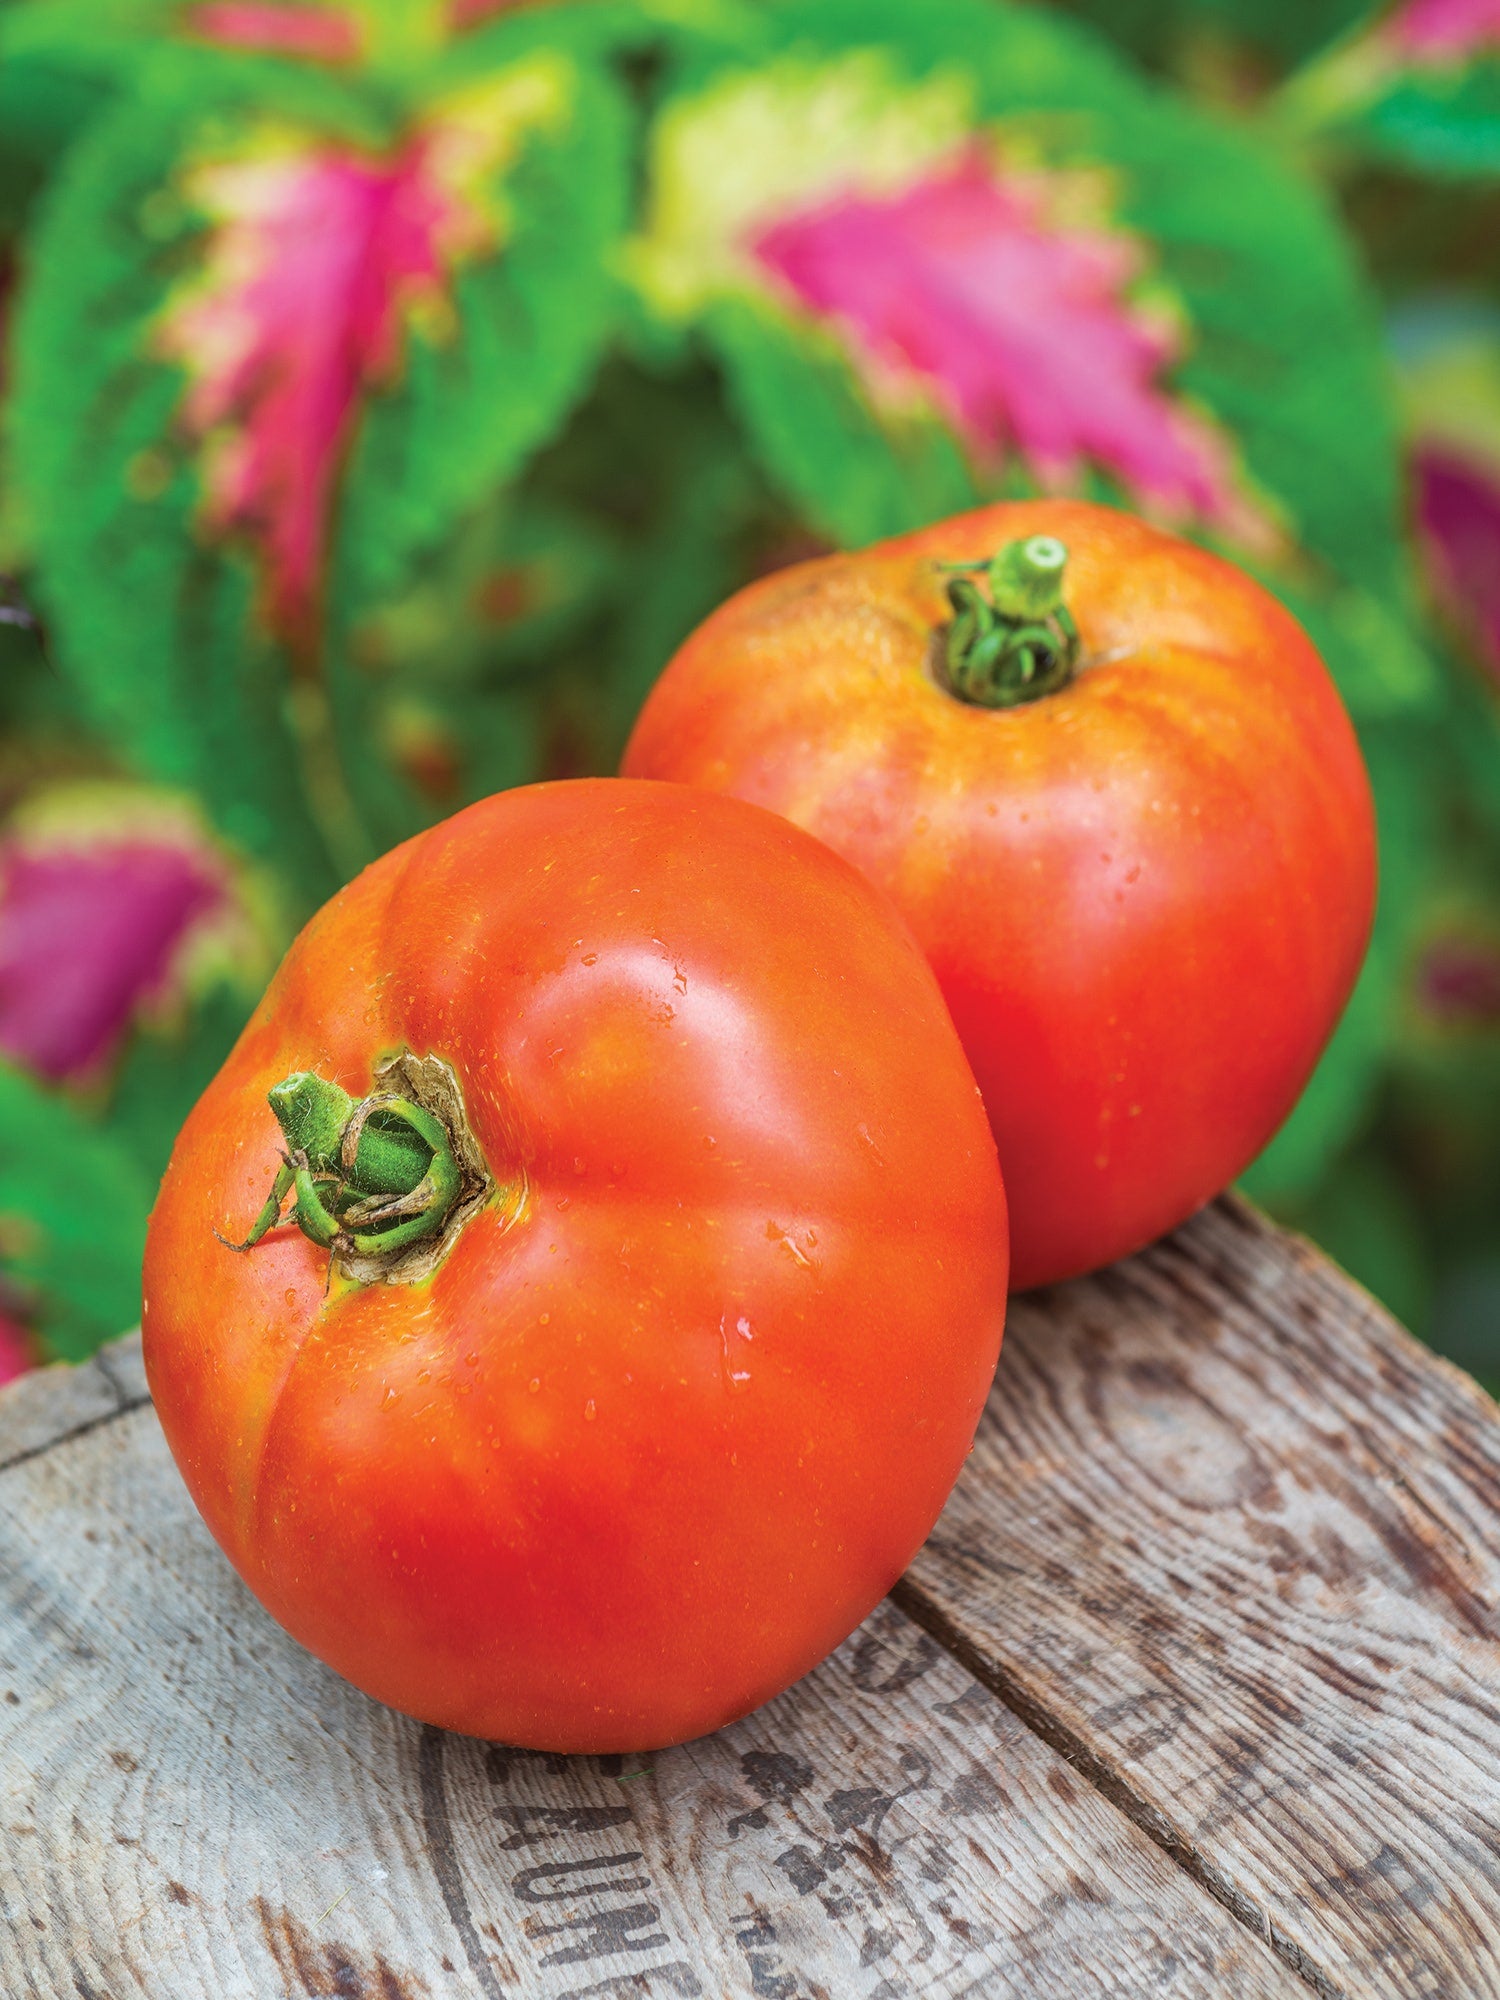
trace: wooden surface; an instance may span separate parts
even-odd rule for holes
[[[80,1370],[35,1376],[0,1396],[0,1994],[7,2000],[421,2000],[421,1996],[733,1996],[753,2000],[894,2000],[903,1995],[1167,1996],[1500,1995],[1500,1418],[1474,1385],[1420,1350],[1327,1265],[1232,1204],[1221,1204],[1166,1244],[1095,1279],[1018,1303],[975,1454],[931,1542],[889,1602],[819,1672],[744,1724],[650,1759],[550,1759],[440,1735],[365,1701],[286,1639],[241,1588],[194,1515],[159,1436],[132,1342]]]

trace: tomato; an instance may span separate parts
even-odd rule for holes
[[[850,866],[791,825],[753,807],[675,787],[594,779],[536,786],[486,800],[383,858],[328,904],[297,940],[243,1037],[183,1128],[151,1221],[145,1269],[145,1358],[156,1409],[193,1498],[246,1583],[298,1639],[369,1694],[435,1724],[536,1748],[601,1751],[655,1747],[709,1730],[765,1701],[838,1644],[890,1587],[930,1528],[968,1449],[999,1350],[1006,1283],[1005,1201],[983,1105],[929,969],[891,906]],[[291,1193],[310,1234],[275,1215]]]
[[[1005,1174],[1017,1288],[1078,1274],[1135,1249],[1188,1216],[1254,1158],[1292,1108],[1349,995],[1369,936],[1376,877],[1369,782],[1344,708],[1311,643],[1282,607],[1231,565],[1119,511],[1068,501],[995,505],[859,553],[811,562],[762,579],[719,608],[686,642],[649,697],[626,753],[624,771],[734,794],[781,812],[838,849],[893,895],[932,962],[984,1094]]]

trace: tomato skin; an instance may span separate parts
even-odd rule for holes
[[[145,1273],[145,1363],[159,1416],[195,1502],[250,1588],[299,1640],[372,1696],[441,1726],[533,1747],[593,1751],[650,1748],[707,1731],[759,1704],[806,1671],[869,1612],[928,1532],[966,1455],[999,1350],[1006,1283],[1005,1201],[982,1103],[930,971],[893,910],[850,866],[793,827],[754,808],[676,787],[598,780],[535,786],[485,801],[380,860],[324,908],[296,942],[244,1035],[183,1129],[150,1224]],[[239,1256],[213,1234],[240,1235],[264,1198],[281,1140],[265,1093],[291,1070],[312,1069],[362,1096],[374,1061],[404,1045],[452,1063],[489,1170],[512,1191],[477,1214],[424,1284],[326,1282],[328,1255],[288,1226]]]
[[[1064,1279],[1134,1250],[1184,1219],[1232,1179],[1273,1135],[1299,1095],[1352,988],[1369,936],[1375,893],[1375,835],[1368,781],[1347,714],[1307,636],[1271,597],[1229,564],[1120,512],[1075,501],[995,505],[870,549],[774,573],[732,598],[690,636],[646,701],[622,769],[734,794],[782,812],[853,860],[897,901],[935,969],[987,1102],[1007,1183],[1015,1288]],[[1014,538],[1055,535],[1070,550],[1065,595],[1082,637],[1082,663],[1071,685],[1018,708],[986,709],[956,699],[933,671],[933,634],[948,617],[938,563],[983,560]]]

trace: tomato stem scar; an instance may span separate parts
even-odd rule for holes
[[[1067,546],[1053,536],[1035,535],[1008,543],[987,561],[940,565],[950,578],[944,587],[954,616],[943,629],[943,664],[949,688],[959,699],[981,706],[1003,709],[1036,700],[1067,685],[1076,668],[1079,644],[1078,632],[1063,601],[1063,582],[1068,556]],[[981,589],[978,577],[988,585],[988,598]]]
[[[403,1054],[376,1073],[383,1086],[357,1101],[337,1084],[310,1072],[294,1072],[272,1088],[267,1097],[286,1144],[270,1193],[244,1241],[226,1247],[247,1252],[282,1221],[288,1195],[293,1197],[289,1217],[309,1240],[337,1256],[346,1272],[364,1283],[395,1275],[396,1264],[410,1265],[409,1251],[441,1237],[460,1208],[471,1212],[476,1193],[488,1192],[489,1178],[466,1125],[454,1075],[437,1057],[419,1060]],[[417,1095],[434,1068],[442,1073],[441,1110]],[[403,1269],[402,1276],[425,1275],[433,1260],[427,1257],[421,1271]]]

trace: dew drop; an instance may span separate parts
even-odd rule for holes
[[[595,1403],[593,1399],[589,1399],[584,1406],[583,1414],[585,1421],[594,1421],[596,1414]]]
[[[544,1312],[539,1315],[539,1322],[542,1326],[550,1324],[550,1313]]]
[[[531,1378],[528,1384],[529,1393],[536,1394],[539,1392],[541,1385],[540,1378]]]

